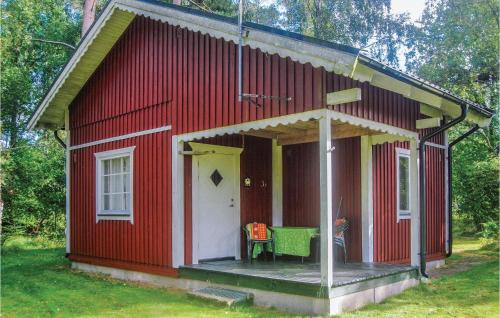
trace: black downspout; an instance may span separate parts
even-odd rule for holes
[[[448,244],[448,251],[445,257],[450,257],[452,254],[452,245],[453,241],[452,236],[452,147],[472,134],[477,131],[480,127],[476,124],[469,130],[465,133],[460,136],[448,145],[448,156],[447,160],[448,164],[448,179],[447,183],[448,187]]]
[[[420,272],[423,277],[428,277],[426,270],[426,195],[425,150],[425,143],[435,136],[443,132],[464,120],[467,114],[468,108],[465,104],[460,104],[461,112],[460,116],[449,122],[443,125],[438,129],[421,138],[419,144],[419,167],[420,189]]]
[[[58,130],[54,130],[54,136],[57,141],[61,146],[62,147],[65,149],[66,149],[66,145],[63,140],[59,137],[58,132],[58,131],[63,130],[65,129],[56,129]]]

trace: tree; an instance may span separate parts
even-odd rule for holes
[[[441,0],[433,2],[429,1],[423,14],[420,27],[415,28],[407,55],[407,69],[417,70],[417,74],[463,97],[498,110],[499,93],[498,78],[499,26],[497,2],[492,0]],[[454,211],[473,226],[473,230],[477,231],[481,229],[484,223],[492,221],[498,223],[498,156],[499,128],[498,117],[494,117],[489,128],[483,129],[457,145],[454,149],[453,164]],[[462,125],[449,132],[451,141],[466,131],[467,127]]]
[[[377,59],[394,65],[398,65],[398,50],[405,44],[407,32],[412,28],[407,15],[395,15],[390,13],[390,0],[295,0],[278,0],[279,7],[283,9],[280,23],[285,29],[318,38],[364,49],[368,54]]]
[[[0,117],[2,124],[0,163],[1,173],[0,182],[2,186],[1,193],[3,202],[2,221],[2,242],[11,234],[37,234],[51,232],[61,233],[61,218],[64,218],[64,177],[63,167],[64,159],[62,150],[53,139],[49,132],[27,132],[26,125],[29,117],[42,98],[59,71],[72,52],[70,47],[51,42],[59,42],[73,45],[79,40],[80,20],[80,12],[71,0],[8,0],[1,3],[2,15],[2,25],[0,29],[2,78],[0,90],[1,108]]]

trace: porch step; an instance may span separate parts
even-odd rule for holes
[[[235,290],[213,287],[207,287],[200,289],[189,292],[188,295],[200,298],[206,299],[213,300],[224,303],[229,306],[232,306],[240,303],[253,301],[253,294],[239,291]]]

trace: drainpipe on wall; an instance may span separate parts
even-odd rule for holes
[[[426,270],[426,199],[426,184],[425,161],[425,143],[435,136],[447,130],[464,120],[468,112],[468,108],[465,104],[460,104],[461,110],[460,116],[449,122],[443,125],[438,129],[421,138],[419,144],[419,162],[420,194],[420,272],[423,277],[428,277]]]
[[[445,257],[450,257],[452,254],[452,245],[453,241],[452,238],[452,147],[472,134],[477,131],[480,127],[476,124],[469,130],[465,133],[460,136],[448,145],[448,156],[447,160],[448,164],[448,238],[447,236],[448,244],[448,251]]]
[[[59,137],[58,132],[62,130],[64,130],[64,128],[60,129],[54,130],[54,136],[56,140],[61,146],[62,147],[65,149],[66,149],[66,145],[63,140]]]

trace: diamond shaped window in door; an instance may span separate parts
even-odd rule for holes
[[[216,186],[220,185],[219,184],[223,179],[222,175],[221,175],[217,169],[213,171],[213,172],[210,176],[210,178],[215,185]]]

